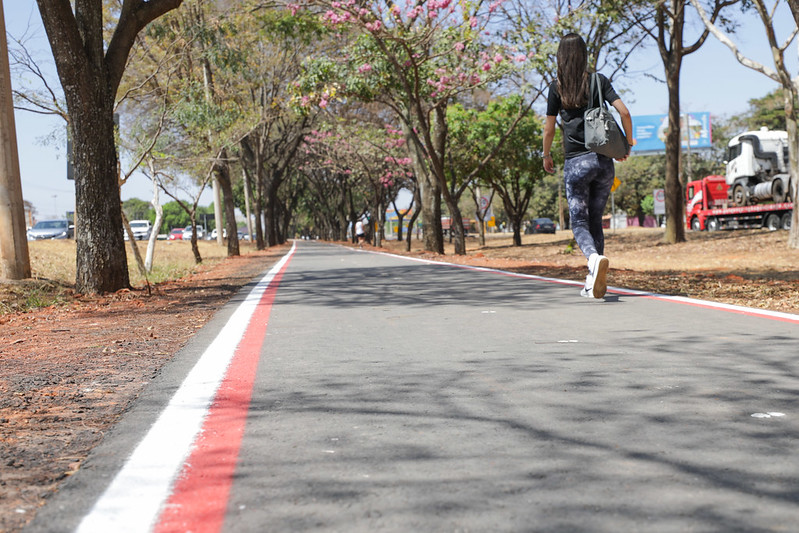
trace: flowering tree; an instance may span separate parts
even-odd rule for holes
[[[307,162],[301,168],[317,185],[317,191],[324,191],[331,180],[337,181],[343,194],[343,201],[338,205],[347,206],[349,224],[354,226],[356,221],[368,214],[371,220],[377,223],[376,244],[380,244],[386,207],[396,196],[399,190],[412,175],[410,167],[412,162],[404,153],[404,139],[397,135],[402,133],[390,124],[381,129],[372,125],[341,124],[314,131],[307,136],[301,149]],[[337,227],[346,228],[347,224],[333,223]]]
[[[303,105],[329,106],[337,99],[356,97],[364,101],[379,101],[393,112],[407,141],[408,154],[421,191],[425,249],[443,254],[443,240],[440,217],[440,200],[442,196],[452,214],[456,240],[456,253],[466,253],[461,216],[457,204],[449,193],[445,168],[447,141],[447,108],[458,96],[501,79],[511,71],[515,62],[521,63],[527,59],[525,55],[499,45],[489,29],[502,1],[467,3],[457,3],[450,0],[408,0],[403,4],[382,1],[360,2],[353,0],[305,0],[289,7],[295,12],[305,8],[317,13],[323,21],[340,32],[344,42],[343,53],[336,57],[314,58],[306,63],[306,75],[298,87]]]

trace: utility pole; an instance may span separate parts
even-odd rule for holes
[[[0,0],[0,278],[16,280],[32,277],[28,250],[19,163],[8,54],[3,5]]]

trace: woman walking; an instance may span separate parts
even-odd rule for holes
[[[583,116],[589,105],[590,74],[587,69],[587,51],[585,42],[578,34],[572,33],[563,37],[557,50],[557,80],[550,85],[543,141],[544,169],[551,174],[555,171],[551,151],[556,129],[556,118],[560,116],[563,128],[565,156],[564,179],[571,223],[575,240],[588,261],[588,275],[580,295],[593,298],[603,298],[606,292],[609,261],[604,255],[604,235],[602,225],[602,217],[615,176],[613,160],[608,157],[592,152],[585,147],[585,132]],[[618,110],[629,146],[633,145],[631,114],[604,75],[598,74],[601,97]],[[630,152],[626,156],[616,160],[625,161]]]

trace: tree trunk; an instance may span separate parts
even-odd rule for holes
[[[76,200],[76,291],[80,293],[102,293],[116,291],[130,286],[122,228],[122,215],[119,189],[113,113],[110,99],[104,97],[98,87],[103,85],[98,79],[91,92],[96,101],[77,112],[78,102],[73,102],[70,108]]]
[[[247,233],[251,241],[253,237],[252,216],[252,208],[251,210],[252,202],[252,191],[250,181],[245,170],[242,175],[245,198],[245,210]]]
[[[513,246],[522,246],[522,239],[521,234],[522,220],[523,216],[513,215],[515,216],[510,217],[513,228]]]
[[[785,107],[788,138],[789,154],[790,193],[794,208],[791,217],[791,225],[787,243],[789,248],[799,248],[799,146],[796,145],[799,140],[799,126],[797,123],[797,115],[799,112],[795,105],[794,98],[797,96],[786,90],[785,93],[786,102]]]
[[[197,240],[197,226],[196,219],[192,211],[191,222],[192,233],[191,240],[191,246],[195,261],[196,265],[202,263],[202,258],[198,247]]]
[[[669,97],[668,120],[669,125],[665,141],[666,156],[665,203],[667,217],[664,241],[671,244],[685,242],[684,211],[684,201],[683,186],[680,180],[680,164],[681,144],[679,82],[681,59],[676,53],[672,61],[667,67],[667,82]]]
[[[278,228],[279,220],[278,204],[279,200],[277,196],[279,187],[282,182],[281,175],[281,171],[273,169],[265,183],[264,209],[265,217],[265,242],[266,246],[271,247],[279,244]]]
[[[408,125],[403,122],[403,128],[407,145],[417,179],[417,183],[420,190],[420,201],[423,231],[423,241],[425,251],[443,254],[444,250],[443,232],[441,222],[441,189],[438,181],[435,177],[430,175],[424,156],[414,140]]]
[[[128,236],[132,251],[134,255],[137,266],[141,275],[146,276],[147,272],[144,261],[137,246],[134,234],[124,213],[122,211],[123,226],[123,230]]]
[[[151,166],[151,174],[153,177],[153,195],[152,204],[156,214],[155,219],[149,240],[145,257],[145,268],[149,274],[152,270],[154,255],[154,251],[160,229],[163,219],[163,208],[160,202],[160,188],[157,183],[154,171]],[[152,166],[152,159],[150,159],[150,163]]]
[[[240,255],[239,244],[237,232],[237,226],[235,218],[235,205],[233,193],[231,176],[227,150],[223,149],[220,155],[220,159],[217,163],[214,170],[223,196],[225,225],[227,233],[227,253],[228,257]]]
[[[421,200],[419,186],[417,180],[417,185],[414,190],[414,202],[415,208],[413,212],[409,221],[407,237],[406,238],[406,251],[411,252],[411,245],[412,237],[416,221],[421,211]]]
[[[123,236],[113,113],[115,95],[126,66],[130,50],[140,30],[163,14],[178,7],[182,0],[151,0],[147,2],[124,2],[119,12],[119,19],[110,41],[104,39],[103,3],[98,1],[82,1],[71,3],[64,0],[36,0],[53,54],[69,112],[72,138],[76,201],[76,291],[80,293],[95,293],[110,292],[129,287],[129,277]]]

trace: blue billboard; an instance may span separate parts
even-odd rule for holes
[[[633,153],[652,153],[665,151],[665,137],[668,126],[668,115],[658,115],[632,116],[634,134],[637,144],[632,148]],[[686,149],[690,140],[690,149],[711,149],[712,138],[710,112],[705,112],[681,114],[682,145]],[[686,122],[688,126],[686,133]]]

